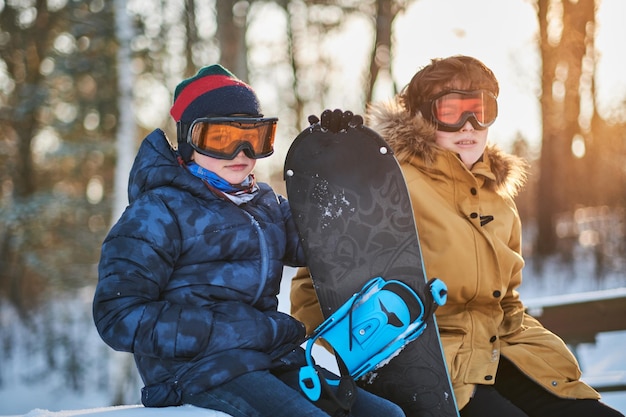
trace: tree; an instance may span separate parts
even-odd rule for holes
[[[10,87],[0,91],[1,106],[0,111],[1,177],[4,188],[0,220],[0,292],[8,296],[23,312],[38,299],[36,295],[44,288],[71,286],[84,280],[98,256],[98,249],[105,223],[102,216],[106,209],[100,202],[96,189],[107,179],[106,164],[109,151],[105,138],[114,128],[116,119],[115,90],[97,87],[110,85],[115,76],[109,70],[114,62],[109,48],[111,41],[111,5],[107,9],[105,2],[72,1],[55,9],[44,0],[38,0],[31,4],[24,2],[5,3],[0,13],[0,26],[3,41],[0,45],[0,60],[4,67],[3,84]]]
[[[588,249],[595,257],[597,279],[601,279],[611,258],[623,257],[624,250],[624,233],[618,224],[608,224],[626,220],[623,207],[626,187],[626,173],[623,168],[626,142],[621,132],[623,122],[612,126],[600,117],[596,108],[595,75],[596,60],[595,39],[597,5],[595,1],[559,1],[537,0],[537,12],[540,25],[540,46],[542,61],[542,83],[541,108],[543,115],[543,133],[536,204],[538,233],[536,243],[537,261],[557,252],[566,260],[573,259],[573,250],[578,245]]]
[[[580,97],[584,60],[594,61],[594,57],[588,55],[588,45],[593,45],[593,31],[587,30],[588,26],[594,28],[595,12],[595,4],[591,1],[576,2],[543,0],[537,0],[537,10],[540,32],[539,40],[542,62],[541,90],[540,103],[543,117],[541,159],[539,164],[540,180],[538,185],[537,210],[538,233],[536,247],[538,254],[544,256],[556,252],[557,242],[555,218],[557,214],[573,208],[573,204],[581,189],[581,176],[577,174],[575,157],[572,152],[572,142],[583,130],[579,122],[581,114]]]
[[[134,30],[127,11],[126,0],[115,0],[115,31],[118,44],[117,52],[118,104],[120,110],[120,118],[117,131],[116,148],[117,162],[115,168],[115,176],[112,218],[113,222],[120,216],[128,202],[127,193],[128,176],[133,162],[135,151],[135,139],[137,132],[133,111],[133,95],[134,77],[131,66],[131,49],[130,44],[134,36]]]
[[[411,1],[376,0],[375,28],[375,38],[370,61],[369,70],[366,76],[367,83],[366,90],[366,102],[371,104],[375,85],[381,70],[386,71],[391,76],[391,70],[393,43],[393,25],[394,19],[407,8]],[[395,86],[393,93],[397,92]]]
[[[21,7],[6,5],[0,15],[0,26],[8,38],[0,47],[0,57],[3,61],[14,85],[12,93],[7,97],[0,115],[0,121],[4,135],[5,151],[12,157],[5,160],[11,168],[6,171],[13,186],[13,197],[24,198],[32,195],[36,190],[32,156],[30,151],[31,143],[38,126],[37,114],[40,109],[40,102],[46,97],[46,90],[43,84],[44,75],[39,70],[46,55],[51,46],[51,38],[41,35],[55,28],[60,12],[48,11],[45,0],[37,0],[35,4],[36,15],[29,19],[26,15],[26,7]]]
[[[246,34],[249,6],[248,2],[236,0],[224,0],[222,1],[216,1],[215,8],[216,8],[217,30],[216,35],[219,41],[220,47],[220,62],[227,68],[234,72],[240,78],[245,81],[249,81],[248,68]]]

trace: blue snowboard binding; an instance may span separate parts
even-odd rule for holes
[[[342,376],[349,375],[354,379],[358,379],[382,366],[396,355],[407,344],[420,336],[426,327],[426,323],[438,306],[445,304],[447,297],[447,287],[440,279],[431,279],[426,287],[431,291],[426,295],[429,299],[425,304],[412,288],[400,281],[394,280],[386,281],[380,277],[372,279],[320,325],[308,340],[305,349],[307,365],[301,368],[299,375],[301,388],[310,400],[317,401],[322,394],[323,384],[338,385],[340,380],[329,380],[320,376],[312,358],[311,351],[314,344],[318,339],[323,339],[333,348]]]

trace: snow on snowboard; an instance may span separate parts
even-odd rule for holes
[[[388,145],[376,132],[362,125],[334,132],[315,125],[307,128],[295,139],[287,154],[284,170],[288,199],[306,252],[309,268],[324,316],[327,320],[351,298],[374,280],[381,277],[385,281],[398,281],[408,286],[416,293],[426,306],[434,300],[424,272],[420,246],[407,187],[397,161]],[[391,400],[401,406],[408,417],[459,417],[449,379],[435,319],[432,315],[424,314],[425,326],[419,336],[405,346],[386,363],[358,380],[359,385],[369,391]],[[358,335],[353,327],[354,344],[358,343]]]

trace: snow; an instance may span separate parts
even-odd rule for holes
[[[36,409],[24,415],[24,417],[77,417],[81,416],[98,417],[157,417],[161,416],[176,417],[228,417],[228,415],[219,411],[209,410],[188,405],[176,407],[152,408],[148,408],[138,405],[131,405],[127,406],[106,407],[80,410],[70,410],[54,412],[46,410]]]
[[[35,324],[25,329],[16,314],[4,304],[0,305],[0,417],[71,417],[75,416],[106,417],[140,417],[166,414],[170,417],[227,417],[224,413],[188,406],[147,409],[139,405],[141,383],[134,370],[131,355],[112,351],[99,338],[91,320],[91,300],[93,288],[86,289],[70,300],[58,300],[45,311]],[[626,286],[626,277],[623,272],[606,276],[602,282],[588,280],[593,274],[593,267],[587,265],[583,256],[581,264],[565,269],[557,264],[545,266],[541,277],[535,276],[532,264],[527,265],[525,272],[525,284],[519,291],[530,306],[555,300],[550,295],[558,295],[574,302],[599,296],[614,296]],[[626,331],[599,334],[595,344],[581,344],[576,352],[583,369],[583,379],[591,383],[626,380],[626,356],[622,347],[626,345]],[[286,268],[279,298],[279,310],[289,313],[289,298],[290,280],[295,271],[291,268]],[[603,393],[603,401],[622,412],[626,412],[626,392]],[[314,346],[313,355],[318,363],[336,372],[337,368],[334,358],[320,346]],[[66,370],[88,366],[89,371],[77,376]],[[69,336],[54,336],[61,328],[76,340],[73,345]],[[17,348],[7,350],[8,338]],[[52,363],[55,372],[49,370]],[[111,406],[120,403],[128,405]],[[126,363],[126,368],[119,366]]]
[[[530,310],[536,308],[552,306],[584,303],[591,300],[600,301],[626,297],[626,287],[610,289],[572,294],[566,294],[555,296],[549,296],[530,299],[523,304]]]

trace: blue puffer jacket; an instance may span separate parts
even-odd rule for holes
[[[182,392],[194,394],[223,383],[246,372],[272,368],[281,363],[272,359],[278,352],[298,346],[304,334],[304,326],[292,317],[277,311],[279,286],[284,265],[304,265],[304,256],[287,201],[274,193],[267,184],[259,184],[260,190],[253,200],[240,206],[215,196],[203,183],[180,165],[163,132],[157,129],[143,141],[131,172],[129,186],[129,205],[103,243],[93,310],[95,324],[103,340],[114,349],[134,353],[137,366],[143,380],[142,401],[146,406],[180,405]],[[291,355],[294,362],[302,360],[300,349],[296,348]]]

